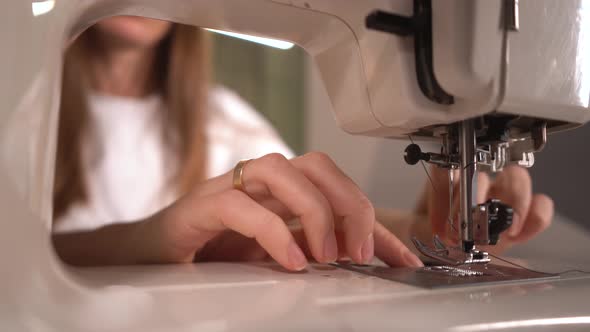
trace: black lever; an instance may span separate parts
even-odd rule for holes
[[[413,16],[405,16],[378,10],[372,12],[365,18],[365,25],[369,29],[397,35],[403,37],[413,36],[414,40],[415,65],[417,79],[419,87],[425,96],[433,102],[445,105],[450,105],[454,103],[454,97],[446,92],[440,85],[435,76],[433,61],[432,22],[432,0],[414,0],[413,5]]]
[[[408,36],[414,34],[415,30],[415,21],[413,15],[412,17],[404,16],[377,10],[368,15],[366,19],[366,26],[370,29],[395,34],[401,36]]]

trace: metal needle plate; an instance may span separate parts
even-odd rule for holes
[[[510,267],[492,264],[471,264],[455,266],[446,266],[442,265],[428,266],[421,268],[392,268],[383,266],[365,265],[360,265],[347,262],[334,263],[334,266],[367,275],[429,289],[446,288],[465,286],[471,285],[474,286],[494,284],[511,283],[520,281],[543,280],[549,280],[558,279],[560,275],[537,272],[515,267]]]

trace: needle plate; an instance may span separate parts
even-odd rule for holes
[[[509,283],[537,280],[549,280],[558,279],[560,275],[537,272],[520,268],[504,266],[492,264],[470,264],[455,266],[436,265],[419,268],[393,268],[382,266],[353,264],[349,262],[337,262],[334,266],[367,275],[420,287],[434,289],[456,287],[470,285],[496,284]]]

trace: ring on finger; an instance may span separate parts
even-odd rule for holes
[[[245,165],[251,160],[242,160],[238,162],[234,168],[233,173],[233,188],[241,191],[245,192],[244,187],[243,176],[243,172]]]

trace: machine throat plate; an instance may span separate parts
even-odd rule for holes
[[[537,281],[558,279],[560,275],[537,272],[521,268],[490,264],[471,264],[455,266],[433,265],[420,268],[393,268],[384,266],[372,265],[361,265],[348,262],[341,262],[333,264],[334,266],[367,275],[376,277],[387,280],[399,282],[424,288],[435,289],[468,286],[473,286],[520,282],[536,280]]]

